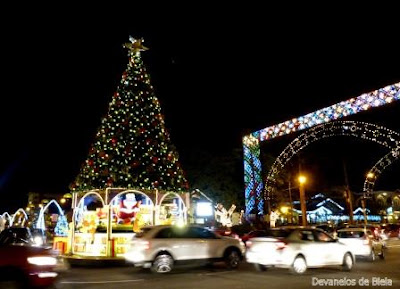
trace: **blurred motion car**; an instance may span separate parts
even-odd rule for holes
[[[341,243],[323,230],[313,227],[281,227],[277,228],[272,228],[268,230],[268,236],[264,237],[257,237],[253,238],[247,242],[246,261],[253,264],[258,271],[264,271],[271,267],[289,268],[294,274],[302,274],[306,272],[308,268],[314,268],[330,266],[340,266],[346,271],[350,271],[353,267],[355,260],[354,256],[347,246]]]
[[[215,227],[210,229],[211,231],[221,236],[225,236],[234,238],[239,239],[240,239],[240,236],[236,233],[230,228],[220,227]]]
[[[0,234],[0,244],[8,243],[29,244],[33,245],[34,244],[34,240],[31,232],[29,228],[21,227],[11,227],[4,229]]]
[[[244,244],[252,238],[256,237],[260,237],[267,236],[267,231],[262,229],[258,230],[254,230],[247,233],[242,236],[241,239],[244,243]]]
[[[33,245],[38,246],[43,246],[47,244],[46,240],[46,236],[44,230],[40,229],[31,229],[28,227],[10,227],[5,229],[1,232],[0,239],[0,243],[5,242],[8,238],[12,239],[14,243],[20,243]]]
[[[357,257],[366,258],[371,261],[375,260],[378,255],[381,259],[385,259],[385,248],[383,240],[378,236],[374,235],[370,229],[358,228],[345,228],[337,231],[337,237],[339,241],[347,245],[351,250],[353,254]]]
[[[337,229],[335,225],[331,223],[322,223],[324,224],[319,224],[315,225],[315,228],[319,228],[328,233],[334,237],[336,237],[336,231]]]
[[[382,234],[384,234],[387,239],[392,238],[400,238],[400,224],[381,224]]]
[[[18,232],[10,233],[10,230],[5,229],[0,234],[0,288],[44,288],[55,284],[58,274],[66,268],[63,262],[52,249],[39,246],[35,246],[30,241],[25,239],[24,235],[17,235],[26,231],[22,230],[13,230]]]
[[[241,260],[244,258],[245,248],[243,243],[237,239],[231,237],[221,236],[203,227],[196,225],[179,226],[169,225],[156,225],[142,228],[142,232],[135,235],[131,242],[130,247],[125,255],[125,260],[137,267],[150,268],[152,272],[161,273],[166,273],[171,271],[175,265],[199,263],[207,263],[218,261],[224,261],[229,269],[233,269],[237,268]]]

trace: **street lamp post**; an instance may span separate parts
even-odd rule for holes
[[[371,198],[370,197],[371,190],[369,184],[368,187],[367,191],[364,191],[363,193],[363,197],[361,202],[363,211],[364,219],[364,224],[367,225],[367,217],[366,206],[366,202],[367,198]],[[367,180],[368,182],[372,182],[374,179],[375,178],[375,174],[372,172],[368,172],[367,175]]]
[[[301,175],[298,179],[299,183],[300,196],[300,200],[302,215],[302,224],[303,226],[307,226],[307,218],[306,205],[305,194],[305,190],[304,186],[306,181],[306,177]]]

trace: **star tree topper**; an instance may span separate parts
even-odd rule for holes
[[[136,39],[131,36],[129,38],[130,42],[126,43],[123,45],[124,47],[129,49],[132,53],[133,54],[139,55],[141,51],[145,51],[149,49],[143,45],[142,42],[144,42],[143,38],[137,39]]]

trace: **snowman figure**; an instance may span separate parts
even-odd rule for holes
[[[117,213],[118,221],[119,224],[132,224],[134,221],[137,213],[140,209],[140,205],[141,201],[137,201],[134,193],[127,193],[124,199],[120,202],[120,206]]]

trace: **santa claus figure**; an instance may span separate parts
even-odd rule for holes
[[[137,201],[134,193],[127,193],[124,199],[120,202],[120,206],[117,213],[118,221],[119,224],[132,224],[134,221],[137,213],[140,209],[140,205],[141,201]]]

